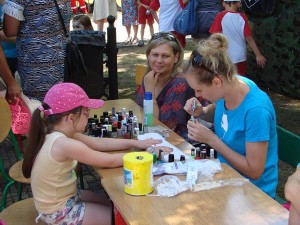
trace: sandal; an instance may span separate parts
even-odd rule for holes
[[[132,42],[132,39],[133,38],[129,37],[125,40],[124,44],[128,44]]]
[[[137,38],[134,38],[131,43],[131,44],[135,45],[136,43],[137,45],[139,40]]]

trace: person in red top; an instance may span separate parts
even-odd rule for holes
[[[85,1],[83,0],[71,0],[71,8],[73,12],[73,14],[76,14],[78,12],[78,8],[76,2],[78,2],[80,7],[81,12],[84,14],[88,13],[87,12],[86,5],[85,6]]]
[[[216,17],[209,31],[211,33],[223,33],[228,40],[229,45],[228,48],[228,53],[232,62],[237,66],[238,74],[241,75],[246,75],[246,56],[247,52],[246,47],[246,40],[256,55],[256,59],[257,63],[260,67],[264,67],[266,60],[264,56],[260,52],[252,36],[250,27],[246,15],[243,13],[237,11],[240,5],[240,0],[236,0],[232,1],[224,0],[222,4],[225,10],[219,13]]]
[[[137,4],[139,5],[138,16],[138,22],[141,26],[141,32],[140,30],[141,38],[141,39],[138,44],[141,48],[144,44],[144,34],[146,23],[146,21],[149,26],[151,37],[154,33],[154,27],[153,29],[154,19],[152,14],[150,11],[150,6],[151,0],[137,0]]]
[[[184,49],[186,45],[185,35],[180,34],[175,31],[173,27],[173,24],[176,17],[182,10],[185,6],[188,1],[189,0],[152,0],[150,4],[150,8],[151,12],[154,12],[152,14],[159,9],[160,9],[159,16],[159,20],[154,14],[154,18],[159,24],[159,31],[162,32],[172,32],[176,37]]]

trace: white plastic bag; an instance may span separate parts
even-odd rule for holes
[[[154,182],[154,186],[156,193],[157,194],[151,194],[148,196],[155,196],[168,197],[172,197],[178,195],[178,194],[187,190],[191,188],[190,187],[185,181],[180,181],[178,178],[178,177],[171,175],[166,175],[159,178],[159,179]]]
[[[214,180],[212,179],[208,181],[201,181],[194,185],[193,184],[192,191],[195,192],[200,191],[209,190],[226,186],[242,186],[247,182],[249,182],[249,180],[245,178],[228,178],[230,179]]]

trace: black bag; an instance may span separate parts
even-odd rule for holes
[[[242,4],[243,10],[247,13],[251,15],[258,16],[268,16],[272,14],[275,6],[276,0],[242,0]]]
[[[66,37],[71,37],[71,39],[66,45],[66,54],[64,66],[64,82],[71,82],[76,84],[80,86],[87,94],[91,98],[99,98],[106,95],[104,88],[103,67],[103,51],[105,47],[105,33],[101,31],[94,31],[86,30],[72,31],[68,34],[58,5],[56,0],[54,0],[61,23]]]
[[[222,7],[221,0],[197,0],[198,2],[197,9],[197,13],[198,27],[196,28],[196,32],[191,36],[194,38],[205,38],[209,36],[210,35],[209,30],[217,14],[222,11]]]
[[[87,69],[81,52],[78,46],[75,42],[71,41],[69,41],[66,46],[66,54],[64,66],[64,81],[69,83],[72,78],[72,73],[73,75],[76,71],[80,71],[82,75],[87,75]]]
[[[102,96],[107,96],[104,89],[103,64],[103,52],[106,44],[105,39],[105,33],[101,31],[81,30],[76,31],[70,31],[71,41],[67,50],[67,54],[65,66],[65,81],[75,83],[82,87],[90,98],[99,98]],[[74,45],[77,47],[73,49]]]
[[[66,44],[66,53],[64,67],[64,81],[66,82],[70,82],[70,78],[71,78],[74,71],[81,71],[83,75],[87,75],[87,70],[80,49],[79,49],[77,44],[71,40]],[[58,5],[57,0],[54,0],[54,1],[57,11],[60,21],[64,31],[65,37],[68,38],[70,37],[68,33],[67,32],[63,19]]]
[[[180,34],[186,35],[195,34],[198,26],[197,11],[197,0],[190,0],[187,5],[185,9],[181,10],[183,11],[179,13],[175,19],[174,22],[173,26],[174,30]]]

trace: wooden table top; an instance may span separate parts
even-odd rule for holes
[[[96,172],[101,178],[102,185],[127,223],[129,225],[161,225],[168,224],[172,225],[193,224],[205,224],[220,225],[224,224],[237,225],[247,225],[288,224],[288,211],[273,199],[271,198],[250,182],[247,183],[243,186],[229,186],[206,191],[193,192],[187,191],[172,198],[147,196],[133,196],[129,195],[124,192],[124,187],[123,168],[106,169],[100,168],[95,168]],[[104,107],[99,110],[92,110],[91,115],[105,111],[111,111],[111,107],[115,107],[117,111],[121,111],[124,106],[127,111],[132,109],[135,116],[136,114],[140,122],[142,119],[143,111],[134,101],[127,99],[106,101]],[[192,146],[172,131],[167,141],[189,154]],[[235,178],[242,178],[240,174],[226,164],[222,164],[223,171],[215,176],[218,179]],[[158,120],[154,120],[154,125],[162,125]]]
[[[248,182],[243,186],[230,186],[204,191],[195,192],[187,191],[170,198],[165,197],[143,196],[133,196],[129,195],[124,192],[123,168],[109,169],[103,171],[101,183],[128,225],[159,225],[174,225],[193,224],[197,225],[202,224],[223,225],[221,224],[240,225],[253,225],[288,224],[288,211],[278,203],[263,192],[250,182]],[[219,179],[234,178],[241,178],[240,174],[226,164],[222,164],[223,172],[214,176]]]

